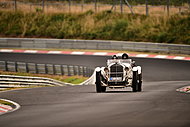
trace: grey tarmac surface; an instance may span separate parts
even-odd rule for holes
[[[136,64],[142,66],[143,76],[144,80],[149,81],[190,81],[190,61],[171,60],[165,59],[158,59],[138,58],[134,58],[132,59],[136,61]],[[80,65],[89,66],[93,68],[97,67],[98,66],[106,66],[106,61],[111,57],[109,56],[86,56],[70,55],[40,54],[33,54],[13,53],[0,53],[0,60],[5,61],[10,61],[29,62],[38,63],[63,64]]]
[[[15,112],[0,116],[0,126],[3,127],[117,127],[127,127],[125,126],[134,127],[190,127],[190,94],[178,93],[176,89],[190,84],[190,77],[189,73],[190,69],[190,62],[186,61],[169,60],[134,58],[137,64],[141,65],[143,68],[143,75],[144,83],[143,92],[133,93],[130,88],[119,90],[114,90],[110,89],[105,93],[95,93],[95,85],[78,86],[56,87],[37,88],[5,92],[0,92],[0,97],[3,98],[13,100],[21,105],[23,107]],[[85,56],[63,55],[31,55],[4,53],[0,53],[0,60],[21,60],[25,62],[30,62],[34,61],[44,63],[68,64],[89,65],[93,67],[103,65],[105,65],[107,57],[99,56]]]

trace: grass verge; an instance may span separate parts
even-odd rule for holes
[[[9,105],[10,106],[14,104],[11,103],[0,99],[0,104]]]

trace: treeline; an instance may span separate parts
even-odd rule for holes
[[[31,37],[48,38],[71,39],[90,39],[113,40],[136,41],[143,41],[165,43],[171,43],[190,44],[190,15],[189,13],[181,15],[175,15],[168,17],[149,17],[142,15],[135,15],[115,13],[110,11],[106,11],[97,13],[90,11],[80,14],[56,13],[45,14],[47,13],[35,13],[13,12],[6,12],[0,11],[0,37]]]

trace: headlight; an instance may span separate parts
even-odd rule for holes
[[[129,68],[127,67],[125,67],[125,71],[129,71]]]
[[[106,66],[104,69],[104,70],[106,74],[107,76],[109,71],[109,70]]]

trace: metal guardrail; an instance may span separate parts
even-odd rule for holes
[[[113,41],[93,40],[79,40],[59,39],[44,39],[26,38],[0,38],[0,48],[25,48],[29,49],[46,48],[66,49],[86,49],[105,50],[123,50],[140,51],[159,52],[173,53],[182,54],[190,54],[190,45],[169,44],[157,43],[140,42],[120,41]]]
[[[68,84],[59,81],[48,78],[36,77],[22,76],[6,75],[0,75],[0,88],[20,87],[35,86],[64,86]]]
[[[62,75],[72,76],[75,75],[80,75],[86,77],[90,77],[93,72],[93,70],[88,67],[81,66],[75,65],[64,65],[46,64],[29,63],[21,62],[4,61],[0,61],[0,70],[4,71],[17,72],[29,73],[44,74]]]

